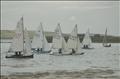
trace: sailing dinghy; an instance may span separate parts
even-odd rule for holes
[[[50,51],[50,45],[48,43],[43,30],[42,23],[40,23],[40,26],[39,26],[37,31],[36,32],[32,42],[32,48],[33,52],[42,53],[49,53]]]
[[[103,46],[106,47],[111,47],[111,43],[110,45],[107,41],[107,27],[105,33],[103,40]]]
[[[65,52],[66,42],[62,34],[61,27],[60,29],[60,24],[58,22],[58,25],[55,30],[55,35],[53,37],[52,46],[51,50],[52,49],[50,53],[50,55],[61,55]]]
[[[77,24],[76,24],[69,37],[67,44],[67,46],[66,46],[68,50],[70,55],[80,55],[84,54],[81,50],[81,45],[80,40],[77,34],[78,34]]]
[[[31,52],[31,44],[28,34],[27,30],[25,28],[25,32],[24,29],[23,18],[23,16],[17,24],[15,35],[13,38],[13,41],[10,47],[10,51],[11,49],[12,51],[7,52],[6,58],[33,58],[33,54]]]
[[[90,47],[92,46],[91,45],[92,41],[90,35],[89,28],[85,35],[82,42],[83,46],[83,49],[94,49]]]

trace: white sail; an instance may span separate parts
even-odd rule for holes
[[[104,46],[107,45],[107,27],[105,33],[103,40],[103,44]]]
[[[65,51],[67,51],[67,45],[65,40],[63,36],[62,41],[62,49]]]
[[[92,42],[90,37],[89,28],[85,35],[82,43],[84,44],[82,45],[86,45],[90,46]]]
[[[43,30],[42,23],[40,23],[40,26],[39,26],[37,31],[33,39],[32,44],[32,48],[40,48],[41,49],[42,47],[43,51],[49,51],[50,49],[50,45],[48,43]]]
[[[58,24],[57,28],[55,30],[55,36],[53,36],[52,49],[51,55],[52,54],[55,52],[58,53],[59,49],[61,49],[62,54],[66,54],[66,50],[67,52],[66,47],[66,42],[62,34],[61,27],[60,29],[60,24]]]
[[[39,26],[37,31],[36,32],[32,42],[32,48],[43,48],[42,42],[43,40],[43,36],[41,27],[42,27],[40,23],[40,26]]]
[[[71,33],[67,43],[67,47],[69,51],[69,49],[74,49],[76,52],[77,46],[77,39],[78,41],[77,36],[77,25],[76,25]]]
[[[23,53],[24,43],[23,45],[24,41],[23,30],[24,29],[23,26],[23,17],[22,17],[19,22],[18,22],[16,31],[15,36],[13,39],[12,47],[13,51],[22,51]]]
[[[24,46],[25,44],[24,49],[24,55],[32,55],[31,50],[31,43],[28,33],[27,29],[25,27],[24,36],[25,42]]]
[[[45,36],[44,34],[44,38],[43,41],[44,39],[43,44],[43,51],[49,51],[50,49],[50,45],[49,45]]]
[[[77,39],[77,46],[76,53],[81,53],[81,45],[79,37]]]
[[[31,48],[31,42],[29,38],[29,36],[26,28],[24,32],[23,18],[23,16],[17,24],[16,32],[14,37],[13,40],[12,45],[11,43],[11,48],[10,48],[14,54],[15,55],[11,55],[7,53],[6,59],[7,58],[19,58],[20,57],[21,58],[28,57],[32,58]],[[29,56],[30,54],[31,56]]]
[[[53,36],[53,42],[52,47],[53,49],[57,49],[62,48],[62,40],[63,42],[62,34],[60,26],[60,24],[58,24],[57,28],[55,30],[55,36]]]
[[[14,53],[14,51],[13,51],[15,47],[16,41],[15,43],[16,37],[16,35],[18,27],[17,28],[16,26],[15,34],[13,38],[12,42],[9,47],[8,52],[9,53]],[[18,22],[17,25],[18,26]]]

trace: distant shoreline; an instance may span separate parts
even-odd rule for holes
[[[12,39],[14,35],[15,34],[13,30],[1,30],[1,39]],[[103,39],[104,35],[102,34],[91,34],[91,38],[93,43],[102,43],[103,41]],[[120,43],[120,36],[111,36],[109,34],[107,39],[109,43]],[[53,36],[55,35],[54,32],[45,32],[45,36],[46,36],[48,42],[51,43],[52,41]],[[35,33],[35,31],[29,31],[29,35],[31,39],[34,37]],[[80,41],[82,42],[84,35],[85,34],[78,34]],[[68,40],[69,36],[69,34],[63,34],[64,37],[66,41]]]

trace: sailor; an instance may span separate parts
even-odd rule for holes
[[[18,55],[21,55],[21,52],[19,50]]]
[[[84,48],[86,48],[86,45],[84,45]]]
[[[18,56],[18,52],[16,50],[15,55]]]
[[[72,51],[70,54],[70,55],[75,54],[75,50],[73,48]]]
[[[39,50],[41,49],[37,48],[37,52],[41,51]]]
[[[88,45],[86,45],[86,48],[88,48]]]
[[[62,54],[62,49],[60,47],[59,51],[59,54]]]
[[[39,50],[42,51],[42,48]]]
[[[73,50],[72,48],[72,54],[76,53],[75,52],[74,48]]]

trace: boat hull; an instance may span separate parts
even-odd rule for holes
[[[6,56],[6,58],[33,58],[33,54],[31,55],[25,55],[27,56],[21,55],[16,55]]]
[[[83,45],[82,49],[94,49],[94,48],[88,45]]]
[[[106,46],[103,47],[112,47],[108,45]]]
[[[39,50],[39,51],[33,48],[31,49],[33,52],[34,53],[38,53],[43,54],[52,52],[50,51],[52,50],[47,51],[43,51]]]
[[[83,51],[82,53],[78,53],[70,54],[61,54],[64,55],[83,55],[84,53]]]
[[[88,48],[83,47],[82,49],[95,49],[93,48],[88,47]]]
[[[64,54],[65,53],[61,54],[53,54],[55,53],[49,55],[60,56],[65,56],[76,55],[83,55],[85,53],[83,52],[79,53],[72,53],[74,54],[70,53]]]
[[[109,45],[102,45],[105,47],[111,47],[111,44],[107,44]]]

